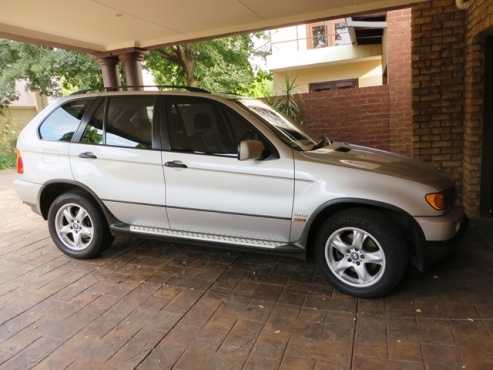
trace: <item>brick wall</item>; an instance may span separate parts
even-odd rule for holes
[[[446,171],[456,182],[460,195],[462,190],[463,164],[464,79],[464,65],[465,12],[457,9],[454,0],[432,0],[413,6],[411,23],[412,35],[412,66],[413,148],[413,155],[420,159],[433,162],[436,166]]]
[[[411,156],[413,153],[412,137],[413,133],[412,127],[411,70],[411,8],[406,8],[387,12],[387,25],[385,49],[387,68],[387,81],[390,91],[390,150]]]
[[[390,116],[389,101],[389,90],[387,85],[380,86],[319,92],[298,95],[302,103],[304,114],[304,128],[316,139],[323,135],[327,135],[331,140],[343,141],[385,149],[389,149],[390,134],[389,129]]]
[[[483,61],[484,55],[483,34],[493,31],[493,2],[489,0],[473,0],[467,12],[466,20],[467,24],[465,46],[466,50],[465,69],[465,106],[464,129],[464,169],[463,173],[464,195],[464,205],[470,214],[479,215],[480,201],[481,155],[482,138],[481,134],[483,121],[483,94],[484,88],[483,84],[484,66]]]
[[[422,159],[431,161],[448,172],[454,179],[462,192],[462,202],[468,216],[479,216],[480,206],[481,155],[482,139],[481,134],[483,115],[483,89],[484,59],[483,36],[493,31],[493,2],[489,0],[474,0],[467,11],[457,9],[454,0],[433,0],[413,6],[412,15],[412,54],[414,155]]]

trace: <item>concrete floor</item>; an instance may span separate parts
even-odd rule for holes
[[[355,299],[337,292],[317,273],[312,263],[276,257],[203,249],[138,238],[118,238],[104,256],[92,261],[77,261],[64,256],[49,239],[46,222],[19,202],[12,188],[13,171],[2,171],[0,177],[0,368],[73,369],[315,369],[319,370],[444,369],[493,370],[493,250],[480,240],[478,230],[469,234],[457,254],[427,275],[411,271],[398,291],[388,298],[373,300]]]

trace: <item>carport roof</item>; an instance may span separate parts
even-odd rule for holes
[[[0,37],[62,47],[80,49],[90,52],[103,54],[113,51],[134,48],[150,48],[162,45],[247,31],[253,31],[309,21],[349,15],[405,6],[423,0],[136,0],[79,0],[75,1],[59,0],[7,0],[0,5]]]

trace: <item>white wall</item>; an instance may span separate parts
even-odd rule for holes
[[[309,84],[311,83],[349,79],[358,79],[359,87],[375,86],[382,85],[382,65],[380,58],[375,60],[359,61],[360,62],[333,64],[320,67],[311,67],[286,71],[273,71],[274,85],[274,95],[283,95],[285,92],[285,80],[287,76],[291,80],[296,79],[295,85],[297,86],[296,92],[301,93],[305,93],[309,92]]]

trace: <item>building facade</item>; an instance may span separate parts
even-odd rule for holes
[[[267,59],[267,67],[273,73],[274,91],[275,95],[282,95],[285,90],[286,80],[295,82],[296,92],[304,93],[345,88],[375,86],[382,85],[384,72],[384,53],[383,42],[386,23],[384,13],[362,17],[337,19],[321,22],[305,24],[281,28],[269,31],[271,53]]]

